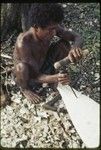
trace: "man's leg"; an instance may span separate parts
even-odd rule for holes
[[[19,62],[16,66],[15,64],[15,72],[16,78],[16,82],[21,88],[21,90],[25,97],[30,100],[34,103],[38,103],[43,100],[34,92],[32,90],[30,87],[29,82],[30,84],[30,66],[28,64],[20,62],[20,64]]]

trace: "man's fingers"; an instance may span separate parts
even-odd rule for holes
[[[67,82],[65,81],[69,82],[70,80],[66,78],[61,79],[60,77],[58,80],[58,82]]]
[[[73,49],[72,54],[74,58],[75,56],[75,59],[79,57],[78,56],[76,49]]]
[[[82,53],[83,54],[81,49],[79,48],[76,49],[77,54],[79,57],[80,59],[82,57]]]
[[[64,74],[60,73],[59,74],[59,78],[63,78],[68,77],[67,74],[68,73],[62,73]]]
[[[80,57],[81,57],[81,54],[79,49],[76,49],[77,56]]]
[[[70,78],[67,74],[67,73],[63,74],[59,74],[58,78],[58,82],[64,85],[67,84],[71,83],[70,82]]]
[[[68,58],[72,63],[76,61],[82,57],[82,50],[79,48],[73,48],[68,55]]]
[[[65,85],[69,85],[71,83],[68,82],[64,83],[66,82],[60,84]]]
[[[60,83],[64,85],[70,84],[70,81],[68,80],[69,81],[65,80],[60,82]]]
[[[73,63],[74,62],[78,59],[78,57],[77,53],[75,49],[72,49],[69,54],[68,56],[69,60]]]
[[[79,51],[81,55],[83,55],[83,51],[79,48]]]
[[[72,62],[73,64],[74,60],[72,53],[71,52],[68,56],[68,58],[70,61],[71,62]]]
[[[58,81],[65,80],[65,79],[69,80],[69,76],[66,74],[59,74],[58,79]]]

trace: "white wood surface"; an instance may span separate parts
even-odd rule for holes
[[[74,89],[75,92],[78,98],[76,98],[69,85],[63,85],[59,84],[57,89],[58,89],[60,93],[65,104],[67,110],[69,114],[73,124],[79,135],[83,141],[85,143],[86,147],[90,148],[94,148],[99,146],[100,126],[100,107],[98,103],[97,103],[93,100],[87,96],[82,94]]]

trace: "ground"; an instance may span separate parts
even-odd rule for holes
[[[1,95],[1,101],[6,101],[5,105],[1,109],[1,147],[17,147],[22,148],[20,147],[28,148],[26,147],[49,148],[81,148],[86,147],[82,140],[79,136],[74,126],[73,125],[68,112],[60,112],[48,110],[44,109],[42,106],[44,102],[38,105],[33,104],[23,97],[19,89],[16,85],[12,74],[11,69],[13,65],[12,57],[12,53],[14,48],[14,43],[16,39],[18,33],[14,32],[9,38],[8,40],[1,44],[1,82],[3,86],[3,95]],[[85,58],[84,58],[75,65],[69,65],[66,69],[70,74],[72,81],[71,85],[76,89],[89,96],[94,100],[99,103],[100,97],[100,38],[100,25],[99,21],[100,16],[99,5],[98,3],[64,3],[63,6],[66,13],[64,21],[62,25],[70,30],[74,30],[75,32],[79,32],[82,36],[84,40],[84,44],[83,49],[87,49],[89,51],[89,55]],[[66,109],[62,99],[61,99],[54,105],[58,108],[62,108]],[[46,90],[46,102],[51,98],[51,91],[52,89],[48,87]]]

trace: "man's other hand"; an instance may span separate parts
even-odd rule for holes
[[[68,56],[67,56],[70,61],[71,63],[72,61],[72,63],[77,61],[82,58],[82,54],[83,54],[81,49],[77,47],[73,47],[69,52]]]
[[[58,83],[60,83],[64,85],[69,84],[70,83],[70,79],[68,75],[66,74],[68,73],[59,73],[58,76]]]

